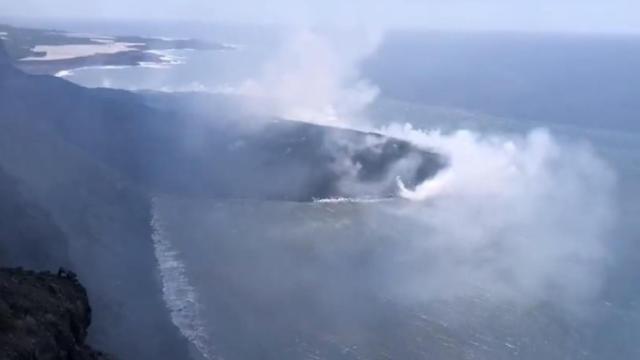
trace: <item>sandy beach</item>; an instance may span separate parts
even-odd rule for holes
[[[83,44],[61,45],[38,45],[33,48],[33,52],[43,52],[47,54],[41,57],[33,56],[22,58],[21,61],[41,61],[64,60],[103,54],[113,54],[126,51],[137,50],[135,46],[140,46],[145,44],[139,43],[109,42],[102,41],[98,44]]]

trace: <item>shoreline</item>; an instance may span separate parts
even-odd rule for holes
[[[99,34],[81,34],[62,31],[25,28],[21,28],[0,24],[1,40],[4,44],[15,66],[28,73],[67,76],[75,70],[84,68],[101,67],[135,67],[139,66],[156,67],[167,67],[182,63],[165,52],[170,50],[219,51],[237,50],[235,46],[217,42],[212,42],[195,39],[157,37],[127,36],[114,36]]]
[[[143,66],[146,64],[151,64],[157,66],[166,66],[175,65],[178,63],[166,61],[162,55],[136,50],[130,50],[109,54],[97,54],[72,58],[55,60],[33,60],[19,61],[15,63],[18,68],[28,73],[42,75],[44,74],[57,76],[62,73],[70,74],[75,70],[86,68],[101,67],[130,67]]]
[[[106,54],[95,54],[87,56],[82,56],[64,59],[48,60],[24,60],[16,62],[14,65],[23,71],[31,74],[42,75],[51,75],[62,78],[73,75],[76,70],[90,69],[94,68],[113,69],[117,69],[133,67],[144,67],[149,68],[164,69],[185,63],[183,57],[168,55],[166,51],[182,49],[169,49],[165,50],[149,50],[145,51],[137,50],[130,50]]]

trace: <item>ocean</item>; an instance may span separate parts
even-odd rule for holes
[[[625,36],[484,33],[472,34],[394,32],[383,38],[374,50],[352,58],[348,67],[318,67],[337,71],[342,78],[316,90],[320,97],[328,89],[345,97],[343,83],[363,82],[378,93],[357,106],[359,118],[366,118],[369,127],[446,153],[451,159],[451,170],[403,198],[380,201],[373,199],[321,199],[311,202],[182,198],[155,193],[153,210],[154,242],[168,310],[177,326],[203,356],[210,359],[640,359],[636,338],[640,331],[640,245],[638,241],[640,206],[640,105],[636,86],[640,72],[640,38]],[[178,37],[198,36],[238,46],[230,51],[169,51],[178,64],[168,67],[92,68],[75,70],[63,77],[84,86],[175,92],[237,93],[237,89],[249,79],[258,79],[282,46],[282,29],[226,27],[191,24],[66,24],[68,30]]]

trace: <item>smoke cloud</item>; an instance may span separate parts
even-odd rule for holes
[[[423,149],[440,153],[446,157],[448,165],[434,177],[409,190],[397,168],[390,169],[383,183],[387,183],[397,177],[398,194],[409,202],[388,205],[389,217],[382,222],[397,221],[391,225],[406,235],[403,244],[396,246],[383,267],[388,266],[389,290],[404,300],[452,299],[483,294],[491,296],[493,300],[516,301],[532,304],[541,301],[552,301],[574,307],[593,298],[602,280],[602,268],[607,255],[607,237],[614,218],[613,196],[616,175],[589,145],[558,141],[547,129],[536,129],[525,135],[482,134],[462,129],[446,134],[436,129],[420,130],[408,125],[395,124],[375,131],[384,135],[405,140]],[[267,65],[262,79],[247,81],[242,88],[244,93],[269,100],[268,110],[281,117],[321,124],[368,129],[364,111],[376,98],[379,90],[359,75],[358,63],[374,52],[380,38],[367,42],[333,38],[306,31],[293,37],[274,60]],[[357,195],[359,184],[352,175],[344,185]],[[356,174],[358,164],[336,164]],[[342,140],[327,141],[329,148]]]
[[[302,30],[285,40],[284,44],[275,57],[265,65],[259,78],[246,80],[236,91],[253,99],[252,108],[260,113],[325,125],[340,126],[357,123],[365,107],[375,99],[379,90],[361,77],[358,70],[358,64],[376,49],[381,37],[374,32],[333,35],[327,32],[322,33],[317,31]]]
[[[545,129],[535,130],[524,136],[484,135],[462,130],[449,134],[433,131],[414,130],[410,125],[402,126],[394,125],[382,130],[385,134],[405,139],[419,146],[436,150],[448,157],[448,167],[413,190],[407,190],[399,179],[400,195],[415,202],[398,211],[402,216],[412,219],[416,227],[409,231],[411,254],[414,274],[403,273],[405,290],[418,298],[439,296],[452,297],[491,294],[493,299],[525,302],[552,301],[573,307],[596,296],[602,278],[602,268],[607,256],[607,241],[614,217],[613,194],[616,175],[587,144],[560,143]]]

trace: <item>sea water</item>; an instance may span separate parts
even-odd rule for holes
[[[428,239],[431,230],[405,214],[407,201],[399,199],[384,202],[328,199],[305,203],[276,201],[179,198],[158,194],[154,201],[155,244],[168,307],[176,324],[203,354],[212,358],[313,359],[605,359],[631,359],[640,357],[637,336],[640,331],[640,286],[637,277],[640,266],[637,217],[640,213],[640,138],[632,119],[640,116],[634,104],[626,100],[639,94],[629,85],[638,74],[634,61],[640,40],[591,38],[568,39],[494,35],[455,37],[394,36],[363,65],[365,75],[380,88],[380,97],[369,109],[369,118],[379,127],[394,122],[411,122],[416,129],[471,129],[480,134],[525,134],[533,128],[545,127],[556,139],[587,143],[615,172],[614,208],[616,218],[605,242],[608,254],[602,261],[601,283],[575,310],[546,297],[534,302],[515,300],[492,293],[492,284],[478,283],[478,291],[465,291],[466,296],[443,296],[457,284],[432,278],[443,274],[428,269],[442,259],[427,257],[417,259],[409,252],[418,233]],[[172,51],[168,53],[181,63],[167,68],[80,69],[64,75],[67,79],[89,87],[101,86],[168,91],[219,91],[256,75],[276,44],[257,41],[256,37],[211,39],[240,45],[236,51]],[[419,205],[422,216],[438,216],[428,203]],[[426,293],[412,294],[422,277],[428,286]],[[607,55],[618,46],[631,50],[613,57]],[[562,53],[563,41],[579,44]],[[404,288],[404,277],[416,277],[409,288]],[[540,56],[540,47],[552,55]]]

